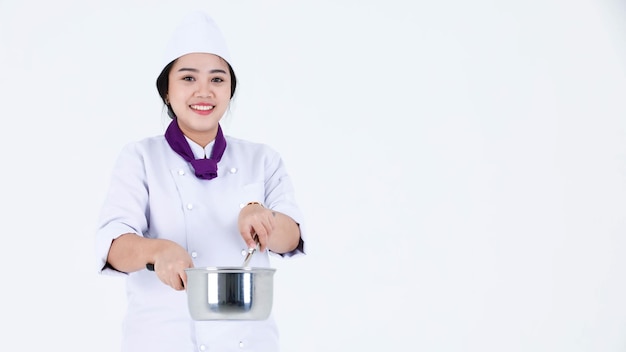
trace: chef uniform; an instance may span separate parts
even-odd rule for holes
[[[122,352],[141,352],[244,351],[275,352],[279,350],[278,331],[273,317],[260,321],[195,321],[189,316],[186,291],[177,291],[161,282],[153,271],[142,270],[128,274],[116,271],[105,263],[112,240],[126,233],[134,233],[149,238],[169,239],[187,249],[196,267],[241,266],[247,247],[239,232],[237,223],[240,210],[250,202],[259,202],[265,207],[288,215],[300,226],[301,240],[297,249],[279,256],[288,257],[304,255],[304,231],[302,215],[295,201],[292,184],[280,155],[269,146],[226,136],[226,148],[218,164],[217,177],[209,180],[196,177],[192,166],[173,150],[164,136],[159,135],[128,144],[122,150],[114,166],[109,190],[101,212],[96,237],[96,251],[98,271],[103,274],[126,276],[127,310],[123,324]],[[223,41],[211,19],[203,14],[195,13],[186,19],[175,34],[168,52],[170,61],[189,52],[208,52],[227,57]],[[269,255],[279,255],[267,251],[254,254],[249,265],[253,267],[270,267]],[[196,159],[210,155],[215,141],[204,148],[185,137]],[[202,47],[202,41],[208,40],[208,44]],[[212,47],[216,41],[220,46]]]

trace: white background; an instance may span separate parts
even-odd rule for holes
[[[310,255],[299,259],[276,261],[275,308],[285,352],[340,351],[601,352],[626,351],[626,30],[626,5],[617,0],[435,1],[368,0],[338,1],[81,1],[77,0],[35,1],[0,0],[0,68],[2,244],[0,250],[2,281],[0,350],[117,351],[125,302],[123,279],[97,276],[93,248],[96,220],[115,157],[126,142],[162,133],[167,123],[155,86],[163,48],[174,27],[188,10],[199,9],[212,13],[228,40],[241,89],[223,123],[228,134],[269,144],[283,154],[308,222]]]

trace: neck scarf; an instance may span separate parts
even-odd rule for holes
[[[179,127],[176,118],[173,118],[165,133],[165,137],[171,148],[185,160],[191,164],[197,177],[201,179],[210,180],[218,176],[217,171],[217,164],[220,160],[226,148],[226,140],[222,132],[221,126],[218,124],[218,129],[214,144],[211,153],[210,158],[199,159],[195,159],[194,155],[183,133]]]

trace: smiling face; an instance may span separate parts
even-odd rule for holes
[[[218,56],[206,53],[193,53],[182,56],[176,60],[169,73],[169,78],[167,98],[177,118],[180,129],[189,138],[203,147],[213,140],[217,133],[218,124],[228,107],[231,96],[231,79],[228,64]]]

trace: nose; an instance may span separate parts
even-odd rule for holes
[[[195,95],[196,97],[205,98],[212,97],[213,93],[212,88],[209,82],[198,82],[197,90],[196,91]]]

